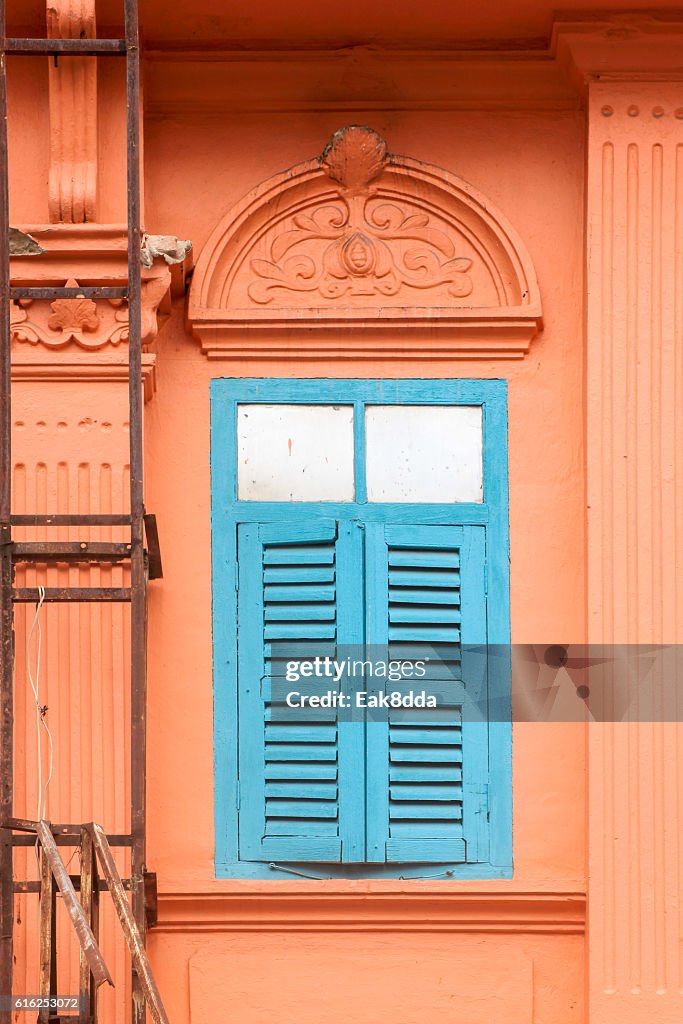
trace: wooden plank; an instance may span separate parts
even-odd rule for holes
[[[56,893],[53,874],[48,853],[43,849],[41,853],[41,883],[40,906],[39,947],[39,995],[44,998],[56,994]],[[47,1006],[39,1010],[38,1019],[41,1024],[48,1021],[49,1011]]]
[[[93,933],[96,942],[99,943],[99,883],[96,860],[90,831],[86,828],[81,829],[81,855],[80,894],[81,906]],[[87,1021],[96,1024],[97,1018],[97,989],[93,982],[90,966],[82,947],[79,962],[79,1016],[83,1023]]]
[[[53,876],[62,895],[64,905],[72,921],[81,947],[88,961],[96,986],[100,985],[106,981],[113,986],[113,981],[98,946],[92,931],[77,897],[66,867],[61,858],[48,824],[40,820],[36,825],[36,832],[49,863]]]
[[[140,986],[155,1024],[169,1024],[167,1016],[143,945],[141,936],[104,832],[98,824],[87,825],[91,833],[93,844],[126,939]]]

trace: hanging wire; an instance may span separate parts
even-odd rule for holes
[[[39,599],[36,605],[33,622],[27,636],[26,651],[27,673],[34,700],[35,710],[37,761],[37,805],[36,820],[42,820],[47,816],[48,794],[53,772],[53,738],[46,719],[48,707],[41,704],[40,693],[40,679],[42,648],[42,633],[40,614],[45,598],[45,587],[38,586]],[[44,785],[42,770],[42,730],[46,732],[48,745],[48,773]],[[37,637],[35,667],[35,676],[32,669],[32,648],[34,633]]]

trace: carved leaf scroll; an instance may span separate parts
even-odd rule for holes
[[[472,264],[471,259],[457,255],[452,238],[433,224],[428,215],[380,198],[372,183],[381,177],[387,158],[386,145],[379,135],[369,128],[353,126],[336,132],[321,157],[321,165],[329,177],[341,186],[336,201],[294,214],[290,226],[269,241],[267,258],[254,257],[249,264],[254,278],[248,289],[249,297],[258,304],[269,304],[278,292],[312,293],[329,300],[352,296],[396,296],[403,288],[425,290],[445,286],[449,295],[462,299],[472,291],[472,281],[467,272]],[[331,243],[321,249],[320,241]]]

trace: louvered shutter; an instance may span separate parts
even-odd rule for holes
[[[357,809],[363,806],[362,734],[360,728],[339,721],[336,709],[288,709],[284,697],[289,690],[309,694],[335,688],[330,680],[311,678],[289,683],[285,677],[286,662],[336,655],[338,645],[357,642],[362,620],[359,589],[350,576],[360,563],[361,532],[355,526],[320,519],[304,524],[247,524],[238,526],[238,632],[239,770],[240,786],[239,843],[240,859],[284,861],[333,861],[362,859],[363,823]]]
[[[486,660],[483,646],[486,642],[485,546],[484,527],[462,527],[368,524],[366,556],[367,594],[367,642],[384,651],[390,660],[426,660],[426,678],[385,684],[388,691],[423,690],[438,696],[438,712],[398,709],[379,715],[367,725],[367,860],[386,862],[435,862],[454,863],[487,859],[486,788],[488,769],[488,730],[484,715],[486,692]]]

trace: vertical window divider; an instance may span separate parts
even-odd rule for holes
[[[366,460],[365,401],[357,399],[354,403],[354,466],[355,488],[355,503],[364,505],[367,501]]]

